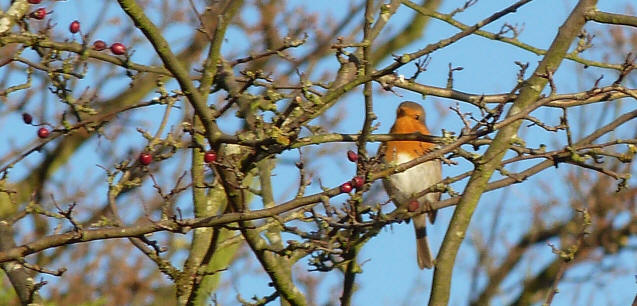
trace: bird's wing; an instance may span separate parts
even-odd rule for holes
[[[434,175],[436,181],[439,182],[442,180],[442,162],[438,160]],[[435,199],[436,201],[440,201],[441,197],[441,193],[440,192],[436,192],[438,193],[435,193]]]
[[[442,162],[438,160],[437,165],[432,173],[431,173],[433,181],[438,182],[442,180]],[[435,201],[440,201],[442,193],[441,195],[441,192],[431,193],[427,195],[430,197],[430,201],[434,202]],[[437,210],[432,210],[432,211],[428,213],[429,220],[432,225],[435,221],[437,214]]]
[[[396,196],[400,194],[400,190],[399,190],[392,184],[390,179],[389,178],[385,178],[382,180],[384,188],[387,193],[389,197],[396,206],[396,207],[400,207],[403,203],[400,203],[400,199],[396,198],[398,197]]]

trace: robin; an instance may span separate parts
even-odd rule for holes
[[[418,198],[414,198],[414,195],[439,182],[442,178],[442,166],[440,160],[431,160],[410,168],[403,172],[394,174],[383,180],[384,186],[389,196],[397,207],[408,207],[410,211],[418,210],[440,200],[441,193],[428,193]],[[390,131],[393,134],[404,134],[418,132],[424,135],[431,135],[425,123],[425,112],[422,106],[414,102],[403,102],[398,106],[396,120]],[[432,150],[435,144],[418,141],[388,141],[381,148],[382,156],[387,163],[395,165],[407,162],[417,158]],[[427,217],[425,213],[413,217],[417,246],[417,259],[420,269],[433,268],[434,260],[427,239],[426,227]],[[435,221],[436,211],[427,212],[431,224]]]

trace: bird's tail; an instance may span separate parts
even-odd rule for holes
[[[417,258],[420,269],[428,268],[429,269],[434,266],[434,261],[428,242],[426,227],[427,218],[426,214],[420,214],[420,215],[413,217],[413,222],[416,236],[417,248]]]

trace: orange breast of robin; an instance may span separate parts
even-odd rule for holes
[[[434,144],[432,143],[417,141],[390,141],[386,143],[385,160],[391,162],[395,160],[398,154],[407,154],[415,158],[423,155],[434,148]],[[390,133],[395,134],[405,134],[419,132],[424,135],[430,135],[429,131],[421,121],[405,116],[397,118],[395,123],[391,128]]]

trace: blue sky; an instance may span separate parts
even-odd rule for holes
[[[402,301],[412,305],[428,301],[432,270],[417,270],[412,225],[399,224],[385,230],[367,244],[360,255],[364,271],[359,277],[359,289],[355,295],[355,305],[393,305]],[[448,63],[465,68],[454,74],[454,89],[479,94],[508,92],[514,84],[517,71],[514,61],[530,62],[528,76],[541,57],[503,43],[472,36],[433,54],[428,70],[419,77],[418,82],[429,85],[445,87]],[[513,186],[506,192],[492,192],[484,195],[475,214],[468,238],[486,231],[492,219],[491,211],[502,201],[506,218],[499,223],[502,229],[501,238],[511,243],[532,225],[529,216],[532,199],[548,199],[548,195],[533,185],[554,181],[569,169],[563,166],[558,170],[550,169],[520,185]],[[139,125],[151,131],[160,123],[155,119],[163,113],[163,108],[154,106],[132,116],[130,137],[116,141],[94,140],[76,154],[75,163],[60,171],[54,179],[75,182],[91,182],[97,191],[95,197],[105,194],[104,173],[95,167],[96,161],[126,158],[128,150],[142,150],[145,140],[133,130]],[[536,0],[484,29],[496,32],[504,22],[524,27],[519,40],[541,48],[547,48],[576,1]],[[600,282],[559,286],[563,293],[557,295],[553,305],[571,305],[574,290],[594,293],[578,302],[591,301],[593,305],[610,301],[611,305],[624,305],[631,301],[636,290],[634,253],[624,252],[605,259],[604,264],[625,266],[630,272]],[[459,132],[460,120],[447,112],[453,101],[432,97],[425,97],[398,90],[402,96],[375,91],[375,109],[380,125],[378,132],[386,133],[393,121],[397,104],[405,99],[423,103],[428,113],[428,123],[437,136],[442,128]],[[70,38],[64,31],[71,20],[78,19],[85,25],[100,24],[96,37],[110,41],[115,40],[116,31],[131,25],[125,16],[119,22],[111,18],[122,13],[110,4],[106,10],[100,10],[82,1],[55,2],[55,15],[59,37]],[[320,192],[318,180],[325,186],[336,186],[350,178],[355,172],[355,166],[344,159],[346,150],[355,148],[353,144],[331,144],[337,153],[308,162],[308,168],[314,171],[314,180],[307,193]],[[469,281],[476,254],[468,241],[461,247],[455,271],[450,305],[464,305],[469,297]],[[0,135],[0,157],[9,149],[23,146],[34,138],[35,128],[22,125],[18,114],[0,122],[0,130],[13,132]],[[329,113],[345,112],[347,117],[334,132],[357,133],[363,124],[363,99],[361,93],[347,95]],[[228,272],[223,278],[244,297],[271,294],[264,277],[244,276],[241,272],[245,267],[239,265]],[[572,92],[590,88],[591,80],[580,81],[575,73],[576,64],[565,60],[556,77],[559,92]],[[428,44],[457,33],[455,29],[442,22],[432,20],[423,37],[400,52],[411,52]],[[288,7],[304,7],[318,13],[330,13],[339,21],[350,1],[289,1]],[[466,24],[473,24],[507,5],[500,1],[483,1],[455,17]],[[517,278],[536,271],[553,258],[550,247],[541,245],[535,248],[533,259],[516,268]],[[230,28],[223,51],[228,56],[245,56],[253,46],[244,42],[238,29]],[[436,224],[429,228],[431,248],[437,253],[453,208],[440,210]],[[275,170],[275,186],[293,186],[298,179],[293,163],[281,163]],[[550,148],[562,135],[550,135],[535,128],[527,128],[520,132],[530,145],[548,144]],[[335,272],[326,274],[320,289],[322,302],[339,289],[342,276]],[[193,30],[187,23],[167,26],[166,34],[176,52],[185,43],[180,37],[182,32]],[[145,41],[135,42],[133,61],[143,63],[156,63],[157,58]],[[403,6],[393,18],[388,31],[398,31],[409,20],[414,12]],[[623,13],[628,1],[600,1],[599,10]],[[15,180],[27,173],[41,156],[33,155],[12,173]],[[494,305],[506,304],[514,295],[520,280],[512,279],[504,283],[503,289],[512,288],[504,299],[494,301]],[[533,114],[557,124],[560,113],[553,110],[541,110]],[[552,194],[567,198],[570,191],[563,180],[553,185]],[[127,78],[105,84],[105,95],[127,85]],[[455,167],[444,167],[443,176],[450,176],[467,171],[468,164]],[[608,83],[616,75],[612,71],[590,68],[586,72],[595,75],[605,74]],[[230,132],[238,126],[236,121],[229,118],[219,124],[225,132]],[[293,188],[277,189],[277,201],[290,199]],[[445,0],[439,11],[449,12],[462,2]],[[590,24],[585,29],[603,36],[608,28]],[[320,69],[332,70],[335,64],[334,57],[321,61]],[[602,53],[593,49],[582,56],[591,59],[601,59]],[[573,270],[574,275],[586,273],[596,268],[584,265]],[[67,178],[67,173],[86,170],[87,176]],[[50,116],[63,107],[54,104],[44,113]],[[167,175],[175,167],[167,162],[161,171]],[[242,16],[248,22],[255,12],[247,9]],[[79,82],[79,87],[91,84],[94,80],[90,77]],[[333,199],[334,204],[345,202],[347,196],[341,195]],[[231,291],[220,300],[233,301],[235,292]],[[399,71],[409,77],[413,72],[411,66]],[[289,152],[283,158],[298,159],[297,152]],[[174,113],[170,121],[176,125],[181,118]],[[306,153],[311,156],[320,147],[309,147]],[[131,37],[123,37],[122,42],[128,45],[134,41]],[[463,111],[477,111],[472,107],[461,104]],[[464,181],[453,185],[457,191],[462,190]],[[355,25],[362,20],[362,16],[353,16]],[[304,271],[307,267],[303,262],[295,267]],[[377,144],[369,144],[369,149],[375,153]],[[160,179],[160,183],[170,186],[172,182]],[[590,106],[592,112],[598,111],[601,106]],[[156,10],[149,14],[157,21]],[[297,52],[302,55],[305,50],[302,46]],[[387,58],[379,67],[389,63]],[[187,200],[179,204],[187,207]],[[137,194],[131,200],[140,200]],[[108,148],[115,144],[113,152]]]

